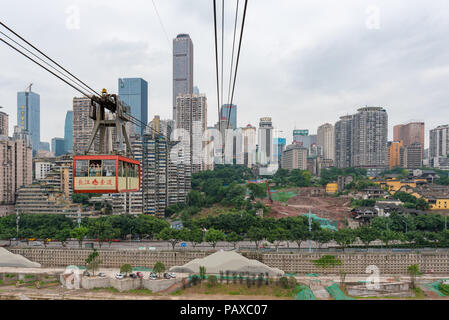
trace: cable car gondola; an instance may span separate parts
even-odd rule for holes
[[[140,191],[140,162],[132,158],[132,151],[126,131],[125,123],[130,120],[129,111],[129,107],[122,104],[118,96],[114,94],[108,94],[104,88],[101,97],[91,97],[91,103],[89,111],[89,117],[95,121],[95,123],[85,155],[74,155],[73,160],[73,180],[72,178],[73,190],[76,193],[118,193]],[[96,152],[93,154],[88,154],[97,136],[99,137]],[[105,115],[105,109],[109,110],[115,116],[115,120]],[[112,136],[111,128],[115,129],[115,134]],[[123,137],[126,147],[126,149],[123,148]],[[116,141],[109,141],[114,137]]]
[[[133,192],[140,190],[140,162],[136,160],[117,155],[80,155],[74,156],[73,163],[73,189],[75,193],[110,193]]]

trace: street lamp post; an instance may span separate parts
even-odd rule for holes
[[[309,237],[311,236],[311,212],[309,208],[308,222],[309,226],[308,227],[309,233]],[[309,239],[309,253],[312,252],[311,244],[311,240]]]
[[[16,216],[16,233],[17,247],[19,243],[19,224],[20,218],[19,211],[17,211]]]

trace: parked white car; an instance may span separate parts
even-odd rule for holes
[[[149,278],[151,280],[157,280],[157,275],[154,273],[150,273]]]
[[[101,272],[97,275],[100,277],[106,277],[106,276],[104,272]]]
[[[116,279],[123,279],[125,275],[122,273],[116,273],[115,276]]]
[[[169,273],[169,274],[171,278],[176,278],[176,273],[172,272]]]

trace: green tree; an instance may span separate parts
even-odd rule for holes
[[[195,248],[196,246],[197,245],[202,243],[203,241],[203,236],[204,238],[203,232],[200,228],[196,227],[190,231],[190,232],[188,240],[189,241],[191,242],[193,247]]]
[[[415,285],[417,276],[421,275],[420,274],[419,266],[416,264],[414,264],[407,267],[407,272],[410,276],[411,280],[411,287],[414,288],[417,286]]]
[[[390,230],[383,230],[379,232],[379,240],[380,240],[384,243],[387,248],[389,247],[389,243],[396,240],[401,240],[401,233]]]
[[[267,188],[265,183],[258,184],[256,183],[249,183],[248,182],[247,187],[250,193],[250,198],[251,200],[255,200],[257,198],[262,198],[266,197],[267,193]]]
[[[200,279],[203,280],[206,278],[206,267],[204,266],[200,266],[199,269],[200,275]]]
[[[195,190],[191,190],[188,195],[187,198],[187,204],[190,206],[196,207],[200,208],[204,206],[205,202],[205,199],[203,195],[199,191]]]
[[[71,230],[67,227],[59,231],[56,235],[56,239],[60,242],[63,247],[66,247],[66,243],[71,234]]]
[[[162,262],[158,261],[157,261],[154,266],[153,268],[153,272],[157,273],[158,275],[158,277],[161,273],[165,272],[165,266]]]
[[[93,251],[88,257],[85,261],[87,269],[90,270],[92,270],[92,275],[95,276],[95,271],[98,270],[99,267],[102,262],[99,258],[99,254],[96,249],[93,249]]]
[[[235,250],[238,243],[238,242],[243,240],[243,237],[238,234],[234,231],[230,233],[226,236],[226,241],[233,244]]]
[[[267,239],[269,242],[274,244],[276,251],[278,251],[278,248],[281,242],[284,241],[288,240],[288,231],[281,227],[277,227],[273,229],[268,230]]]
[[[312,233],[312,240],[318,243],[319,248],[321,248],[323,244],[330,242],[333,238],[333,232],[328,229],[321,229]]]
[[[130,264],[123,264],[120,268],[120,273],[125,273],[125,276],[127,276],[129,272],[130,273],[132,272],[132,268]]]
[[[79,243],[79,247],[81,248],[84,237],[86,236],[89,231],[90,230],[86,227],[82,227],[82,226],[78,228],[74,228],[70,233],[70,236],[73,238],[77,239]]]
[[[299,249],[300,247],[302,242],[306,241],[311,238],[311,234],[308,230],[307,226],[303,224],[294,224],[289,231],[289,240],[291,240],[297,243],[298,247]]]
[[[356,235],[364,244],[367,249],[369,245],[372,241],[378,240],[379,234],[376,229],[370,227],[364,226],[357,228],[356,231]]]
[[[206,242],[209,242],[215,250],[216,244],[220,241],[224,241],[225,239],[225,235],[223,232],[223,231],[211,228],[206,231],[205,238]]]
[[[181,237],[180,236],[182,235],[179,230],[173,228],[167,227],[163,229],[162,229],[160,233],[158,234],[158,238],[169,242],[172,246],[173,251],[174,250],[177,243],[179,243],[181,241]]]
[[[354,230],[347,228],[343,229],[341,229],[335,232],[334,235],[334,239],[337,243],[338,245],[344,249],[350,245],[355,241],[356,237]]]
[[[257,250],[259,250],[259,243],[266,238],[266,233],[264,229],[263,228],[257,227],[252,226],[248,231],[247,235],[250,240],[251,241],[255,243]]]

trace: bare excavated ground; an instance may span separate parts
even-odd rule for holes
[[[69,290],[61,287],[61,286],[43,289],[27,288],[26,287],[18,288],[11,286],[0,286],[0,300],[275,300],[293,299],[286,297],[279,297],[264,295],[240,295],[218,294],[190,293],[175,295],[164,293],[152,293],[146,292],[144,293],[112,292],[108,289],[90,290],[83,289],[75,290]]]
[[[269,217],[280,218],[291,216],[299,216],[310,211],[314,214],[322,218],[325,218],[334,221],[338,221],[338,228],[344,219],[350,220],[350,212],[352,209],[350,206],[350,198],[346,197],[315,196],[306,195],[300,190],[300,194],[289,199],[286,203],[275,201],[271,204],[272,212],[268,215]]]

